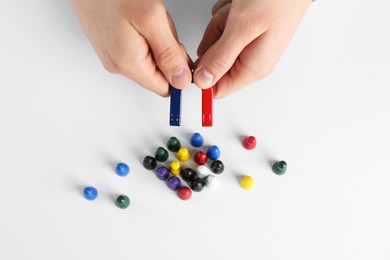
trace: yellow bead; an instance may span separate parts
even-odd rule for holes
[[[175,175],[176,175],[176,176],[180,174],[181,170],[181,166],[180,162],[176,161],[173,161],[170,165],[170,172]]]
[[[240,179],[240,184],[243,189],[248,190],[252,189],[254,185],[254,179],[250,176],[245,176]]]
[[[187,161],[190,157],[190,153],[187,148],[183,147],[181,147],[177,153],[176,155],[179,160],[183,162]]]

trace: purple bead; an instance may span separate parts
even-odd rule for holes
[[[168,168],[164,166],[161,166],[157,168],[156,173],[157,178],[163,181],[167,180],[169,176],[169,170]]]
[[[181,182],[179,178],[175,176],[172,176],[167,179],[167,184],[168,188],[175,191],[179,189],[181,186]]]

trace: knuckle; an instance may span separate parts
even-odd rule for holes
[[[172,63],[176,58],[179,53],[177,52],[175,47],[173,46],[169,46],[159,52],[156,58],[156,62],[161,66],[166,66]]]
[[[221,72],[225,72],[229,70],[231,66],[232,62],[233,63],[229,57],[224,54],[219,54],[209,60],[209,66],[213,68],[215,70]]]

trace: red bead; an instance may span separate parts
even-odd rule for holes
[[[191,197],[192,193],[191,189],[185,186],[181,187],[178,191],[178,197],[182,200],[189,200]]]
[[[244,148],[248,150],[251,150],[255,148],[256,146],[256,138],[253,136],[249,136],[244,139],[242,143]]]
[[[206,164],[208,157],[207,159],[207,155],[206,153],[202,151],[199,151],[194,154],[194,160],[198,165],[202,165]]]

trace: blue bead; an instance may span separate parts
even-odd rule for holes
[[[204,141],[202,136],[198,133],[195,133],[191,136],[190,141],[190,142],[193,147],[201,147],[203,145]]]
[[[91,201],[96,199],[98,195],[98,193],[97,189],[91,186],[87,186],[89,187],[85,187],[83,191],[83,194],[86,199]]]
[[[215,146],[211,146],[207,151],[207,157],[212,160],[217,160],[220,156],[221,153],[218,147],[219,146],[213,145]]]
[[[115,170],[118,175],[123,177],[128,175],[129,171],[130,170],[128,165],[124,163],[118,163],[116,166]]]
[[[161,166],[157,168],[156,173],[157,178],[164,181],[167,179],[168,179],[169,175],[169,170],[168,168],[164,166]]]

